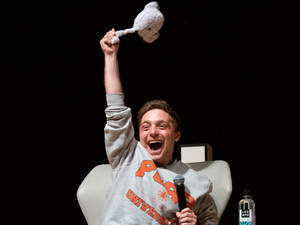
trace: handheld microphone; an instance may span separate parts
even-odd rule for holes
[[[176,187],[177,194],[178,198],[179,208],[181,212],[184,208],[186,208],[187,207],[185,195],[185,191],[184,182],[185,180],[183,176],[181,175],[176,175],[176,176],[173,181]]]

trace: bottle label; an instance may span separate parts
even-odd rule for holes
[[[239,219],[240,223],[238,224],[243,225],[252,225],[252,209],[247,209],[249,210],[240,210],[239,213]]]
[[[252,225],[252,222],[248,222],[244,221],[245,222],[240,222],[240,225]]]

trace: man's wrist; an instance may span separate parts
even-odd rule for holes
[[[105,60],[117,60],[117,53],[114,53],[110,54],[104,54],[105,58]]]

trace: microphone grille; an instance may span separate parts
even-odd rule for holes
[[[184,183],[185,179],[182,175],[176,175],[173,181],[175,184],[175,185],[179,184],[179,185]]]

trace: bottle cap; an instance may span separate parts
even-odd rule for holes
[[[242,193],[243,198],[247,199],[251,199],[254,197],[251,196],[251,192],[248,190],[244,190]]]

